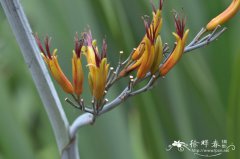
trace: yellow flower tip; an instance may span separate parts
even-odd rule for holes
[[[187,29],[184,34],[184,36],[188,36],[188,35],[190,31],[190,29]]]
[[[219,25],[221,25],[225,23],[229,20],[235,15],[236,15],[240,8],[240,0],[233,0],[229,6],[224,11],[214,18],[206,25],[206,29],[209,31],[213,30]]]
[[[75,50],[72,50],[73,56],[73,57],[77,56]]]
[[[190,30],[188,29],[187,29],[184,34],[182,41],[183,41],[183,42],[184,47],[187,40],[188,35]]]
[[[97,45],[97,40],[94,39],[92,42],[93,47],[96,47]]]
[[[179,41],[181,39],[179,35],[177,33],[173,32],[172,31],[172,35],[175,37],[176,41]]]
[[[44,58],[46,58],[44,54],[44,53],[41,52],[40,55]]]
[[[87,50],[87,47],[85,46],[83,46],[81,51],[84,52],[88,51]]]
[[[54,49],[52,55],[52,56],[56,56],[56,54],[58,50],[59,49]]]

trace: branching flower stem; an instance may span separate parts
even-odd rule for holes
[[[113,109],[128,99],[128,98],[144,92],[152,88],[154,83],[158,80],[157,79],[161,77],[159,74],[155,75],[151,75],[149,72],[144,78],[140,80],[136,80],[133,84],[131,91],[128,86],[113,100],[110,102],[104,105],[102,110],[98,113],[96,117],[97,117]],[[219,31],[220,27],[219,25],[216,29],[207,35],[203,37],[202,37],[206,32],[206,31],[203,27],[200,31],[186,47],[185,46],[184,53],[187,53],[194,50],[205,46],[209,44],[214,41],[226,31],[226,28],[224,28]],[[150,79],[146,85],[138,90],[135,90],[133,89],[135,85],[142,81],[146,79],[146,78],[150,78]],[[127,59],[127,60],[122,63],[121,67],[124,67],[124,65],[128,64],[128,63],[131,59],[131,54]],[[113,81],[112,81],[111,85],[110,84],[107,88],[109,89],[110,88],[112,84],[116,82],[117,80]],[[164,49],[164,52],[167,52],[168,50],[169,49]],[[78,125],[76,122],[75,125],[71,125],[74,126]],[[165,58],[167,59],[170,55],[169,55]],[[81,117],[82,116],[78,117],[81,118]]]
[[[190,44],[185,47],[184,53],[187,53],[194,50],[205,46],[209,44],[214,41],[220,36],[228,29],[224,27],[224,28],[219,31],[218,30],[220,27],[220,26],[216,28],[216,30],[215,30],[211,33],[207,35],[201,39],[195,38],[193,40]],[[200,34],[198,34],[198,37],[204,36],[203,35],[205,32],[200,31]]]

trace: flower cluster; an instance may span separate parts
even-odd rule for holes
[[[139,44],[132,52],[125,62],[120,61],[114,72],[114,68],[109,65],[107,58],[107,44],[105,39],[103,39],[101,50],[97,47],[97,41],[93,39],[92,34],[90,30],[81,34],[81,39],[76,33],[75,40],[75,47],[73,51],[72,62],[72,82],[66,77],[58,63],[57,54],[57,49],[54,49],[51,54],[50,47],[50,38],[46,37],[44,42],[45,50],[39,38],[36,34],[35,38],[41,52],[41,54],[49,69],[53,77],[66,93],[70,93],[78,104],[75,104],[69,100],[68,100],[70,104],[83,110],[97,115],[108,101],[105,96],[109,88],[118,80],[130,74],[130,81],[126,91],[119,96],[120,100],[146,90],[150,87],[157,77],[165,76],[177,63],[181,58],[186,49],[186,43],[190,29],[185,29],[186,22],[186,18],[181,18],[176,12],[174,15],[174,22],[176,30],[173,34],[175,38],[174,47],[170,52],[167,44],[163,45],[162,39],[160,34],[162,27],[163,19],[162,14],[163,4],[163,0],[159,0],[159,6],[155,7],[152,3],[153,12],[152,10],[152,19],[146,16],[143,17],[143,21],[145,29],[145,34]],[[221,24],[223,24],[237,13],[240,7],[240,0],[233,0],[231,5],[222,13],[208,23],[205,29],[197,35],[194,39],[188,46],[188,50],[200,47],[204,43],[208,43],[214,35],[217,27]],[[86,108],[81,97],[83,90],[84,74],[81,59],[83,54],[87,61],[87,67],[89,71],[88,76],[88,82],[91,92],[93,98],[92,102],[93,106],[92,108]],[[147,86],[132,93],[133,85],[147,77],[152,77]],[[210,31],[214,29],[213,33],[200,40],[200,38],[206,31]]]
[[[153,17],[151,22],[149,22],[149,18],[143,17],[144,25],[145,25],[146,33],[137,48],[135,48],[132,54],[130,64],[128,65],[121,71],[120,76],[124,76],[133,71],[133,70],[137,70],[137,78],[142,78],[146,76],[146,75],[150,70],[151,74],[153,74],[157,72],[159,68],[159,66],[163,58],[163,47],[161,37],[159,34],[161,30],[162,26],[162,12],[163,2],[164,1],[160,0],[159,7],[157,10],[153,4],[153,9]]]
[[[107,52],[107,45],[105,39],[103,41],[102,50],[100,53],[97,46],[96,41],[92,39],[91,31],[82,34],[82,38],[80,40],[76,32],[75,41],[75,49],[71,52],[73,52],[72,61],[72,84],[68,79],[63,72],[59,65],[56,53],[57,53],[57,49],[54,49],[51,55],[50,48],[50,41],[49,37],[45,37],[45,43],[44,41],[45,51],[39,38],[36,34],[35,38],[41,52],[42,57],[48,66],[51,73],[54,79],[55,79],[65,92],[70,94],[78,101],[80,101],[80,97],[83,91],[83,85],[84,77],[81,59],[82,53],[86,58],[88,63],[87,66],[89,69],[88,80],[92,95],[93,95],[94,99],[98,102],[97,109],[101,106],[102,98],[104,94],[107,78],[109,67],[106,56]]]

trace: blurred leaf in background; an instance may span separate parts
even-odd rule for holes
[[[88,126],[80,129],[79,135],[80,153],[82,158],[91,159],[157,159],[161,158],[168,159],[187,159],[198,158],[193,154],[186,151],[181,153],[176,151],[167,152],[166,148],[175,140],[181,140],[187,142],[194,139],[199,140],[207,139],[212,140],[216,139],[220,140],[225,139],[239,147],[240,139],[238,135],[240,131],[240,84],[240,49],[239,45],[240,37],[239,14],[226,24],[229,30],[215,42],[206,47],[185,55],[180,62],[165,78],[160,80],[153,90],[133,98],[121,105],[116,109],[104,115],[98,119],[94,126]],[[71,72],[71,54],[75,33],[84,31],[89,26],[93,32],[93,36],[99,41],[106,36],[108,44],[108,55],[113,66],[117,65],[118,53],[122,49],[126,55],[138,44],[144,34],[144,28],[141,15],[151,15],[151,6],[148,0],[74,0],[70,1],[46,0],[21,0],[34,32],[38,32],[41,38],[48,34],[52,38],[52,45],[59,49],[59,61],[63,68],[64,72]],[[43,158],[48,159],[59,158],[55,140],[48,120],[27,68],[22,58],[17,44],[2,10],[0,9],[0,121],[0,158],[7,159],[17,159],[22,158],[26,159]],[[187,16],[187,27],[191,29],[189,40],[212,18],[225,9],[230,2],[223,0],[191,0],[186,1],[174,0],[169,0],[164,2],[164,22],[162,34],[163,40],[171,45],[174,39],[171,33],[174,29],[172,8]],[[65,95],[57,85],[59,94],[70,122],[81,113],[74,109],[64,102]],[[219,158],[240,159],[240,152],[237,148],[226,155],[223,155]],[[124,87],[124,82],[120,82],[111,92],[110,99],[114,98]],[[87,83],[84,85],[84,98],[89,99],[89,92]]]

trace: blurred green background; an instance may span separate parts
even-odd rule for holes
[[[211,45],[185,55],[180,62],[165,78],[160,80],[153,90],[132,98],[114,110],[97,119],[96,125],[83,127],[79,132],[79,146],[81,158],[86,159],[191,159],[199,158],[189,151],[179,152],[175,149],[169,151],[165,150],[175,139],[188,143],[192,140],[212,140],[216,139],[220,141],[224,139],[236,146],[236,150],[214,158],[240,159],[240,153],[240,48],[239,44],[240,38],[240,21],[239,14],[225,25],[229,28],[227,32]],[[144,33],[144,28],[141,16],[146,14],[151,15],[151,6],[148,0],[73,0],[69,1],[49,0],[21,0],[33,30],[42,38],[46,35],[52,36],[52,48],[56,47],[59,51],[58,56],[62,67],[70,78],[71,72],[71,51],[73,47],[73,38],[76,32],[81,32],[90,27],[94,36],[99,41],[106,36],[108,44],[108,56],[113,66],[117,65],[118,53],[121,49],[127,54],[137,45]],[[48,159],[59,158],[58,152],[54,136],[45,111],[19,49],[2,9],[0,7],[0,159]],[[226,8],[231,0],[190,0],[186,1],[176,0],[166,0],[164,6],[164,23],[162,33],[163,40],[172,46],[174,38],[171,33],[174,29],[172,11],[174,9],[187,16],[187,26],[191,31],[189,38],[191,38],[213,17]],[[81,113],[70,106],[64,101],[66,94],[56,85],[60,97],[70,122]],[[125,83],[121,82],[111,90],[110,100],[124,88]],[[87,81],[84,87],[86,99],[89,94]]]

